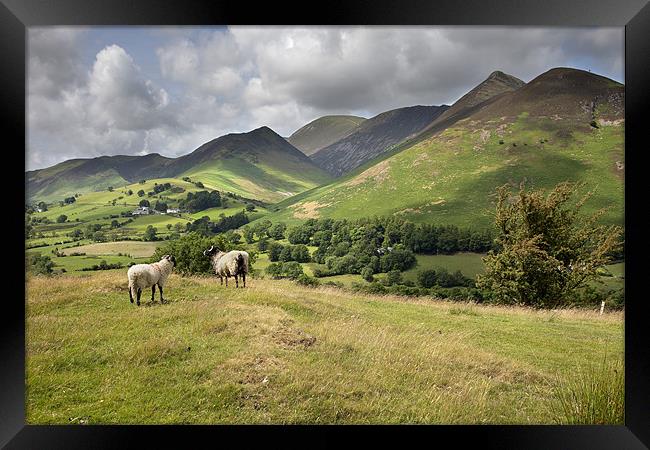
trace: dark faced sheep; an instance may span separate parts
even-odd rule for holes
[[[242,276],[243,286],[246,287],[246,275],[249,269],[249,255],[247,252],[234,250],[229,252],[222,252],[216,246],[212,246],[203,252],[204,256],[209,256],[216,275],[220,277],[221,283],[223,286],[223,278],[226,277],[226,287],[228,284],[228,279],[231,275],[235,277],[236,287],[238,287],[238,277]]]
[[[137,305],[140,306],[140,299],[143,289],[152,288],[152,294],[151,301],[154,302],[155,287],[158,286],[160,294],[161,303],[164,303],[163,292],[163,287],[172,271],[176,263],[174,256],[164,255],[160,261],[152,264],[137,264],[130,267],[127,274],[128,278],[129,294],[131,303],[133,303],[135,297],[137,297]]]

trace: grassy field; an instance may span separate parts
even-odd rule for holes
[[[136,257],[148,257],[152,256],[158,246],[162,244],[161,242],[149,242],[127,241],[121,242],[95,243],[71,248],[63,253],[68,254],[72,252],[80,252],[85,253],[88,255],[115,255],[119,253],[126,254]]]
[[[31,216],[38,218],[46,218],[55,223],[34,225],[34,234],[42,233],[44,236],[26,240],[27,247],[43,244],[57,244],[72,240],[66,235],[76,230],[83,230],[89,225],[100,224],[105,232],[118,234],[118,239],[126,237],[142,237],[148,225],[155,226],[159,237],[165,237],[174,230],[167,230],[167,225],[175,226],[178,222],[184,227],[187,223],[207,215],[213,220],[218,220],[221,214],[231,216],[245,209],[246,201],[225,196],[226,207],[211,208],[194,214],[169,215],[159,214],[133,217],[131,223],[125,223],[128,217],[121,217],[121,214],[133,211],[142,199],[147,199],[153,207],[157,200],[165,201],[170,208],[177,207],[180,200],[186,197],[188,192],[196,192],[207,188],[198,188],[192,183],[173,178],[148,179],[144,184],[138,183],[115,187],[112,192],[107,190],[86,193],[79,196],[73,204],[61,206],[53,203],[46,212],[35,213]],[[176,193],[165,191],[153,196],[138,197],[137,193],[140,189],[146,192],[152,191],[155,185],[169,183],[176,187],[184,188],[184,192]],[[266,215],[268,210],[257,205],[255,210],[247,213],[250,220],[255,220]],[[67,215],[67,223],[56,223],[56,219],[61,215]],[[111,220],[116,220],[123,225],[115,229],[110,228]],[[129,190],[133,191],[133,195],[126,195]]]
[[[518,308],[487,307],[422,299],[360,295],[333,288],[304,288],[286,281],[250,280],[248,289],[223,288],[212,278],[172,276],[165,291],[168,304],[150,303],[147,294],[140,309],[129,303],[124,270],[27,279],[27,424],[176,423],[566,423],[571,419],[564,413],[562,399],[580,374],[601,366],[603,359],[620,362],[623,356],[623,313],[597,313],[570,310],[540,311]],[[613,420],[622,424],[622,416]]]

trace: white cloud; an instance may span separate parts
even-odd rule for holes
[[[623,55],[623,29],[599,28],[552,29],[496,27],[245,27],[179,29],[156,33],[142,33],[142,39],[153,39],[160,74],[143,74],[136,60],[154,55],[131,53],[107,40],[91,64],[83,65],[80,50],[93,29],[51,28],[29,29],[29,167],[39,167],[71,157],[152,151],[171,156],[188,153],[206,141],[230,132],[243,132],[266,125],[285,137],[307,122],[325,114],[357,114],[369,117],[390,109],[418,104],[450,104],[497,69],[527,81],[554,66],[575,66],[622,79]]]

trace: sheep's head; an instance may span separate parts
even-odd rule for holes
[[[216,246],[212,245],[209,249],[205,250],[203,253],[204,256],[212,256],[220,251]]]
[[[164,255],[162,259],[168,260],[168,261],[172,263],[172,266],[175,266],[176,264],[176,259],[174,256],[170,255]]]

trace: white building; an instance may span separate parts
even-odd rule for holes
[[[143,206],[145,207],[139,207],[131,213],[133,214],[131,215],[146,215],[153,214],[153,209],[152,211],[149,207]]]

